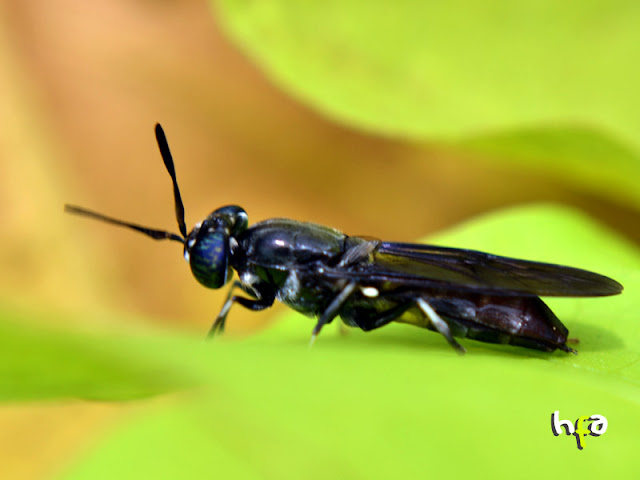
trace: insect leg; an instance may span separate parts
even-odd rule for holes
[[[397,319],[403,315],[407,310],[415,305],[415,300],[411,299],[406,301],[381,312],[374,311],[374,315],[367,315],[367,311],[358,313],[346,312],[347,317],[346,319],[347,325],[356,326],[362,330],[367,332],[384,326]],[[341,312],[341,316],[345,319],[345,312]]]
[[[255,311],[262,310],[273,305],[275,299],[273,295],[265,295],[258,299],[254,299],[233,295],[233,291],[238,288],[242,289],[242,285],[240,281],[235,281],[230,288],[225,302],[220,312],[211,327],[208,333],[208,337],[212,337],[219,333],[223,333],[227,316],[231,307],[234,303],[238,303],[246,308]]]
[[[460,354],[464,354],[466,351],[454,338],[451,333],[449,326],[424,299],[420,297],[416,299],[416,303],[422,312],[423,312],[437,332],[444,336],[450,345]]]
[[[322,314],[313,330],[309,346],[311,347],[322,328],[325,324],[330,322],[338,314],[339,310],[356,288],[356,282],[349,282],[331,302]]]

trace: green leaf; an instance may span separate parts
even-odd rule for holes
[[[582,190],[589,191],[640,208],[640,190],[637,185],[640,174],[640,157],[636,151],[592,128],[555,126],[535,129],[525,129],[467,137],[451,144],[455,148],[461,148],[480,156],[487,161],[499,162],[515,169],[526,169],[543,174],[550,173]]]
[[[69,398],[77,398],[107,400],[125,400],[146,397],[185,388],[194,385],[193,376],[180,367],[179,352],[175,350],[181,346],[179,338],[164,339],[158,331],[151,340],[127,333],[119,336],[68,331],[47,327],[42,314],[5,308],[0,309],[0,401],[7,402]],[[164,348],[171,348],[177,354],[169,361],[164,361]],[[167,340],[171,346],[164,345]]]
[[[445,2],[386,1],[256,2],[241,0],[219,0],[215,4],[221,24],[233,40],[262,68],[266,75],[287,92],[321,112],[345,124],[381,134],[446,144],[462,151],[545,172],[579,188],[599,193],[640,206],[640,191],[635,184],[640,175],[640,63],[632,60],[640,56],[640,3],[625,1],[558,2],[547,0],[476,2],[468,0]]]
[[[280,84],[317,107],[349,122],[403,135],[430,136],[462,135],[523,124],[532,125],[561,121],[582,121],[613,129],[638,145],[637,133],[640,122],[640,96],[637,91],[640,64],[631,60],[638,55],[640,6],[635,2],[594,0],[587,2],[520,1],[496,1],[489,5],[466,0],[446,2],[382,1],[340,1],[310,2],[218,0],[216,9],[228,33]]]
[[[410,326],[393,325],[368,333],[351,330],[345,335],[328,326],[310,352],[307,347],[312,321],[296,314],[287,315],[275,327],[246,339],[220,338],[209,344],[182,338],[163,340],[160,349],[142,341],[138,345],[156,361],[161,350],[163,363],[199,381],[201,389],[148,407],[137,419],[115,429],[95,450],[68,472],[63,478],[197,478],[214,475],[236,478],[360,478],[477,476],[479,471],[502,477],[539,478],[541,472],[553,472],[553,476],[608,475],[617,478],[633,478],[637,473],[635,446],[640,424],[640,329],[637,322],[640,254],[635,247],[578,212],[548,205],[507,210],[481,218],[438,236],[432,241],[534,259],[554,261],[595,269],[624,283],[626,291],[618,297],[587,299],[557,299],[550,303],[573,333],[580,337],[579,356],[558,352],[550,354],[519,348],[462,340],[469,353],[458,356],[438,334]],[[606,415],[610,427],[603,436],[586,438],[584,451],[577,450],[575,437],[553,435],[549,424],[553,411],[573,422],[580,416]]]
[[[565,376],[550,363],[500,359],[505,364],[497,370],[493,358],[477,354],[471,361],[438,351],[426,353],[400,346],[370,349],[350,348],[331,348],[309,354],[299,349],[296,356],[290,347],[279,349],[240,347],[236,353],[250,357],[236,360],[226,369],[214,369],[230,356],[211,357],[211,375],[222,382],[207,392],[141,415],[140,419],[120,428],[66,478],[138,478],[142,475],[154,478],[200,478],[203,474],[236,478],[417,478],[425,476],[476,476],[477,472],[490,472],[499,477],[539,478],[541,470],[559,475],[609,474],[619,478],[634,478],[632,458],[639,421],[638,403],[609,391],[616,383],[579,371]],[[609,432],[598,438],[588,437],[584,451],[578,452],[574,437],[554,437],[550,429],[550,415],[559,409],[561,419],[575,420],[579,415],[603,414],[609,421]]]

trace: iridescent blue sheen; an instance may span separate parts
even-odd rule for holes
[[[191,270],[196,279],[204,286],[210,288],[219,288],[227,282],[228,274],[229,242],[228,237],[222,232],[209,232],[200,238],[191,249],[189,253]]]

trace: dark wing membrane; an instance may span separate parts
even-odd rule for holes
[[[382,242],[372,254],[372,261],[351,266],[329,269],[324,273],[331,277],[353,278],[358,279],[364,284],[368,281],[376,283],[388,283],[413,287],[449,289],[495,295],[556,296],[604,296],[620,293],[623,288],[619,283],[607,277],[588,271],[570,267],[497,256],[477,251],[416,244]]]

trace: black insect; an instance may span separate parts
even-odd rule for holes
[[[225,206],[214,211],[187,234],[184,218],[184,211],[172,158],[162,126],[157,124],[155,130],[160,151],[173,183],[176,215],[180,234],[145,227],[105,216],[76,206],[65,205],[66,211],[134,229],[155,239],[170,239],[184,244],[184,255],[196,279],[206,287],[216,289],[228,283],[236,270],[240,280],[233,283],[226,301],[211,328],[210,335],[223,331],[230,308],[235,302],[251,310],[267,309],[278,299],[293,309],[318,319],[311,336],[312,342],[324,326],[339,315],[345,324],[367,331],[381,327],[393,321],[407,323],[437,331],[459,352],[466,351],[453,337],[465,337],[485,342],[509,344],[546,351],[576,352],[566,345],[568,330],[538,296],[606,296],[620,293],[623,287],[614,280],[595,273],[570,267],[502,257],[476,251],[406,243],[394,243],[349,236],[326,226],[286,219],[270,219],[249,227],[247,213],[240,206]],[[240,288],[248,297],[232,294]]]

